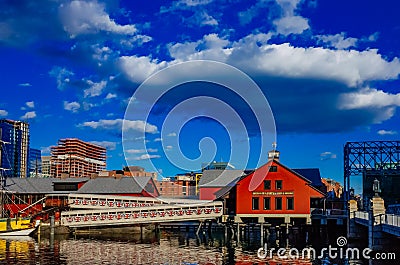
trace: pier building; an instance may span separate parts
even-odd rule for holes
[[[222,195],[223,189],[216,193],[217,196],[221,196],[225,203],[225,220],[232,219],[238,223],[272,223],[283,224],[281,223],[301,224],[311,223],[311,214],[312,208],[317,208],[321,206],[325,194],[318,169],[297,170],[293,170],[279,162],[279,152],[273,149],[270,153],[268,162],[262,166],[250,173],[241,175],[238,173],[239,178],[236,182],[226,193]],[[301,174],[307,174],[311,176],[312,180]]]

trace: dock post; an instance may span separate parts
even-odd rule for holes
[[[50,234],[53,235],[54,235],[55,225],[55,218],[53,214],[51,217],[50,215]]]
[[[261,223],[260,234],[261,242],[261,246],[264,246],[264,224],[263,222]]]
[[[196,234],[198,236],[203,223],[203,221],[200,221],[200,223],[197,229]]]
[[[39,244],[40,243],[41,237],[41,223],[39,220],[39,224],[37,229],[38,229],[37,235],[38,239]]]

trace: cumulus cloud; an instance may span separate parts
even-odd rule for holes
[[[101,146],[107,149],[108,150],[115,150],[116,148],[117,143],[116,142],[108,141],[92,141],[89,143],[93,143],[93,144]]]
[[[109,100],[110,99],[117,98],[117,95],[113,93],[108,93],[105,98],[105,99]]]
[[[20,85],[18,86],[24,87],[28,87],[33,86],[29,83],[21,83],[17,85]]]
[[[26,112],[22,117],[21,115],[20,119],[23,120],[33,119],[37,116],[35,111],[30,111],[28,112]]]
[[[133,158],[133,160],[143,160],[152,159],[156,159],[162,157],[159,155],[153,155],[147,154],[143,154],[143,155],[136,157]]]
[[[123,56],[119,58],[117,63],[119,67],[132,81],[136,83],[140,83],[152,74],[159,70],[164,69],[167,65],[166,61],[159,62],[148,57],[144,56],[136,57],[138,56]]]
[[[168,64],[182,61],[207,59],[225,62],[240,68],[251,74],[256,74],[294,78],[311,78],[337,81],[353,87],[366,81],[396,79],[400,72],[400,62],[397,57],[391,61],[385,60],[375,48],[363,51],[349,50],[334,50],[318,47],[305,48],[292,46],[288,43],[278,44],[266,44],[267,35],[261,35],[264,42],[257,41],[257,35],[250,35],[243,39],[232,43],[220,38],[215,34],[208,34],[201,41],[178,43],[169,46],[170,55],[177,61]],[[139,63],[139,68],[146,70],[147,74],[135,79],[142,80],[158,69],[165,67],[166,62],[158,63],[149,59],[142,58]],[[133,76],[135,60],[133,58],[130,67],[122,67],[128,76]]]
[[[218,21],[213,17],[206,12],[204,10],[201,14],[200,12],[199,21],[200,23],[198,24],[203,25],[216,26],[218,25]]]
[[[30,108],[34,108],[35,106],[34,101],[28,101],[30,102],[26,102],[26,106]]]
[[[278,33],[286,36],[290,34],[301,34],[301,33],[309,28],[308,20],[300,16],[287,16],[289,17],[285,17],[275,20],[273,22],[276,27],[276,32]]]
[[[337,155],[331,152],[324,152],[320,154],[320,158],[321,160],[325,160],[336,159],[337,157]]]
[[[8,112],[5,110],[0,109],[0,116],[4,116],[3,117],[8,115]]]
[[[80,110],[81,105],[77,102],[72,102],[64,101],[64,109],[68,111],[70,111],[74,113],[78,112],[79,108]]]
[[[57,88],[60,90],[64,90],[66,87],[68,83],[70,83],[71,80],[70,79],[74,74],[73,72],[61,67],[57,66],[56,66],[52,68],[52,69],[49,73],[49,75],[55,78],[56,78],[57,84]]]
[[[178,135],[174,132],[170,133],[166,136],[172,137],[176,137]]]
[[[329,47],[333,47],[339,49],[347,49],[351,47],[356,47],[356,42],[357,44],[358,39],[349,37],[348,39],[343,31],[342,33],[333,35],[320,35],[314,36],[318,39],[319,43],[327,44]]]
[[[125,151],[126,153],[131,154],[149,153],[154,153],[158,152],[158,149],[149,148],[147,149],[129,149]]]
[[[104,80],[100,82],[97,82],[97,83],[90,80],[87,80],[86,82],[89,87],[90,88],[85,89],[84,92],[84,96],[85,98],[89,97],[93,97],[101,95],[103,91],[107,85],[107,81]]]
[[[84,127],[89,127],[95,129],[105,129],[114,130],[118,129],[118,130],[122,129],[125,131],[132,130],[142,132],[151,133],[153,134],[158,132],[157,126],[151,124],[141,120],[122,120],[124,119],[107,120],[102,119],[98,121],[91,121],[85,122],[79,125],[79,126]]]
[[[395,135],[399,132],[392,130],[382,130],[384,129],[377,131],[377,134],[382,135]]]
[[[342,94],[339,101],[339,108],[344,109],[353,109],[374,108],[380,108],[387,107],[400,106],[400,93],[396,94],[392,94],[384,91],[373,88],[366,87],[356,92],[346,93]]]
[[[47,147],[42,147],[40,148],[42,155],[50,155],[51,151],[51,147],[53,146],[45,146]]]
[[[300,34],[304,31],[310,28],[308,21],[309,20],[295,13],[297,6],[300,2],[300,0],[276,0],[277,4],[281,7],[282,11],[282,16],[279,18],[274,20],[273,23],[276,27],[276,32],[286,36],[290,34]]]
[[[70,35],[73,38],[79,35],[86,34],[94,34],[100,31],[126,35],[131,35],[135,34],[137,30],[135,25],[121,25],[117,23],[106,13],[104,5],[95,1],[72,1],[60,5],[59,11],[60,17],[65,29]]]

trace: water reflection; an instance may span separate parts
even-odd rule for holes
[[[71,265],[80,264],[96,265],[105,264],[171,264],[188,265],[192,264],[211,265],[219,265],[232,264],[236,265],[249,264],[267,264],[272,265],[281,264],[385,264],[384,262],[353,260],[331,260],[324,258],[312,261],[307,259],[293,259],[281,260],[276,255],[264,259],[257,257],[257,250],[260,246],[262,238],[271,247],[289,247],[297,246],[301,248],[312,243],[317,249],[330,243],[332,239],[327,237],[326,231],[292,231],[287,235],[277,230],[269,229],[266,235],[261,236],[260,231],[254,231],[250,234],[242,234],[243,238],[238,242],[236,237],[222,231],[202,234],[198,236],[193,232],[183,232],[177,231],[153,233],[147,233],[146,235],[134,234],[106,237],[99,235],[95,235],[75,237],[54,237],[37,240],[29,237],[19,238],[0,238],[0,264],[27,264],[56,265],[67,264]],[[323,236],[318,239],[315,233]],[[392,260],[389,264],[398,264]]]

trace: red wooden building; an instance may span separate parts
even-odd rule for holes
[[[311,223],[311,211],[313,204],[317,206],[325,196],[324,192],[318,189],[312,185],[312,181],[280,163],[277,159],[271,159],[264,165],[247,175],[242,177],[230,191],[223,196],[226,205],[225,214],[235,218],[235,222],[249,222],[288,223]]]
[[[17,215],[24,217],[28,216],[45,215],[48,210],[58,211],[67,206],[67,197],[69,193],[88,194],[117,195],[132,196],[155,197],[159,196],[158,190],[155,186],[154,181],[151,177],[128,177],[116,178],[108,177],[106,178],[97,178],[93,179],[85,178],[67,178],[63,179],[57,178],[7,178],[5,188],[5,192],[4,209],[8,216],[13,217]]]

